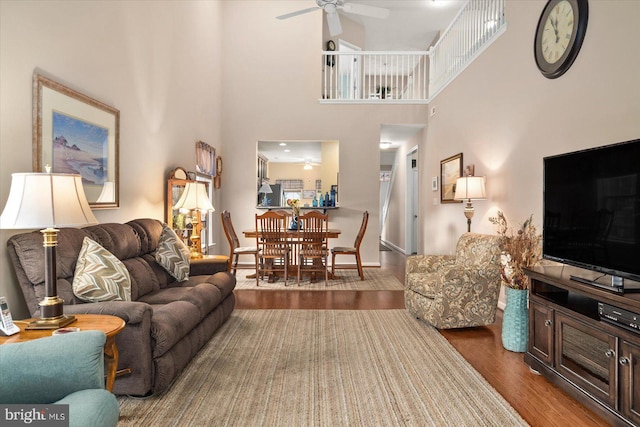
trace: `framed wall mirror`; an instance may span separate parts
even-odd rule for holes
[[[339,142],[335,140],[290,140],[286,141],[257,141],[257,195],[256,199],[258,208],[287,207],[286,199],[299,199],[301,207],[313,207],[320,206],[319,200],[327,195],[331,195],[337,207],[339,203]]]

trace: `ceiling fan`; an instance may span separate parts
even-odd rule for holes
[[[275,17],[282,20],[321,9],[327,14],[327,21],[331,37],[342,33],[342,29],[338,12],[338,10],[343,10],[344,12],[372,17],[382,19],[389,17],[390,10],[385,8],[354,3],[347,2],[347,0],[315,0],[318,6],[304,9]]]

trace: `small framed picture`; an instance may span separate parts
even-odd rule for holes
[[[316,191],[314,190],[303,190],[303,199],[313,199],[316,193]]]
[[[438,189],[438,178],[439,177],[436,176],[432,177],[431,186],[432,191],[437,191]]]
[[[462,176],[463,168],[462,164],[463,162],[463,157],[462,152],[441,161],[441,178],[440,182],[441,190],[441,203],[458,203],[462,202],[454,199],[456,180]]]

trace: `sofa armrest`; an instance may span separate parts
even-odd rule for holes
[[[147,303],[132,301],[106,301],[108,302],[89,303],[66,305],[64,307],[65,314],[92,314],[111,315],[119,317],[124,320],[127,324],[140,324],[148,311],[148,316],[152,316],[152,309]]]
[[[87,389],[104,389],[104,362],[103,355],[106,336],[102,331],[82,331],[69,334],[52,336],[35,340],[4,345],[0,346],[0,370],[2,374],[0,385],[0,403],[39,403],[46,404],[55,402],[74,392]]]
[[[407,257],[406,266],[406,273],[431,273],[443,268],[453,265],[455,261],[455,257],[451,255],[414,255]]]
[[[227,256],[217,255],[219,256],[206,257],[199,259],[195,259],[190,261],[190,276],[208,275],[207,276],[220,272],[228,271],[229,259]]]

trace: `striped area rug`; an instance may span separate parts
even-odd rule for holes
[[[271,284],[266,280],[260,280],[258,287],[256,287],[256,278],[247,279],[246,276],[254,272],[250,270],[238,270],[236,278],[237,280],[236,289],[265,290],[271,289],[284,290],[308,290],[312,291],[319,290],[403,290],[404,286],[389,272],[383,269],[377,268],[364,268],[365,281],[360,280],[357,270],[344,269],[342,270],[336,270],[336,279],[330,279],[326,286],[324,282],[324,277],[318,279],[312,283],[308,277],[302,279],[299,287],[297,284],[297,279],[295,275],[288,278],[287,286],[284,285],[283,277]]]
[[[120,426],[436,426],[518,426],[526,424],[516,411],[470,366],[436,330],[412,318],[403,310],[356,311],[306,310],[236,310],[230,319],[198,354],[165,394],[142,399],[120,397]]]

